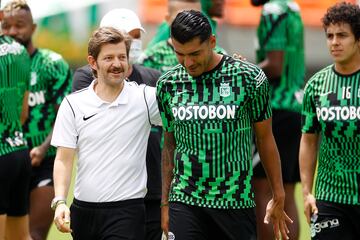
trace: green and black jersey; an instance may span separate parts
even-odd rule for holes
[[[359,205],[360,179],[360,71],[350,75],[342,75],[336,72],[333,65],[331,65],[318,72],[308,82],[305,88],[303,107],[303,122],[302,133],[320,133],[321,139],[318,162],[318,171],[316,183],[316,198],[322,200],[345,204]]]
[[[276,109],[300,112],[301,110],[302,88],[304,84],[305,67],[304,52],[304,47],[303,24],[299,11],[299,7],[295,2],[286,0],[271,0],[263,6],[260,23],[257,30],[258,41],[256,46],[257,62],[262,62],[266,57],[267,52],[272,51],[284,51],[284,58],[282,74],[280,79],[269,79],[271,90],[272,107]]]
[[[163,123],[164,131],[174,132],[176,143],[174,178],[172,183],[169,197],[169,201],[179,201],[184,203],[203,207],[231,209],[254,207],[254,194],[251,186],[252,170],[252,124],[267,119],[271,117],[271,107],[268,83],[265,74],[256,66],[250,63],[234,59],[224,54],[220,63],[212,70],[197,77],[191,77],[180,64],[175,67],[160,78],[157,87],[157,93],[159,108]]]
[[[16,151],[27,148],[25,139],[21,127],[20,116],[25,92],[28,88],[30,73],[30,58],[25,48],[11,38],[0,35],[0,141],[0,156]]]
[[[30,148],[37,146],[43,143],[43,142],[50,132],[55,121],[57,109],[57,105],[60,105],[63,97],[71,91],[71,86],[72,74],[68,64],[66,62],[62,57],[62,56],[48,49],[38,49],[31,55],[31,74],[29,100],[29,117],[24,126],[24,131]],[[49,156],[55,156],[55,148],[50,147],[46,154]]]
[[[163,74],[178,64],[179,64],[176,54],[173,47],[171,46],[167,40],[159,42],[152,47],[145,50],[139,60],[139,64],[144,66],[158,70]],[[226,54],[225,50],[220,47],[216,46],[214,50],[218,53],[225,54]]]

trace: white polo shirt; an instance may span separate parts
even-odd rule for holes
[[[125,81],[124,88],[115,101],[111,103],[101,100],[94,91],[95,79],[89,87],[69,95],[64,98],[58,111],[54,127],[51,144],[56,147],[60,146],[76,149],[78,154],[77,171],[74,194],[75,199],[90,202],[108,202],[139,198],[143,198],[146,194],[146,186],[147,176],[145,163],[147,144],[152,124],[161,126],[161,118],[157,106],[155,88]]]

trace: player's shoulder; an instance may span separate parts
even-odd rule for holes
[[[307,82],[305,86],[305,91],[309,91],[309,89],[313,89],[318,87],[316,86],[320,86],[323,85],[324,81],[327,80],[329,75],[332,75],[333,71],[333,64],[332,64],[325,67],[314,74]]]
[[[170,82],[177,79],[183,79],[183,77],[188,75],[188,74],[185,69],[181,64],[177,64],[162,75],[160,77],[158,81],[158,83],[161,83]]]
[[[300,11],[300,7],[299,6],[296,2],[292,1],[282,0],[270,0],[270,1],[265,4],[264,4],[262,12],[263,15],[281,15],[289,11],[290,10],[294,12],[298,12]]]
[[[50,74],[54,74],[58,72],[60,72],[66,74],[66,72],[70,69],[69,65],[62,56],[58,53],[52,50],[48,49],[37,49],[37,51],[35,54],[32,58],[32,67],[36,67],[37,64],[37,68],[47,72]]]
[[[309,79],[308,83],[310,84],[314,84],[324,80],[325,78],[326,77],[333,73],[333,64],[332,64],[323,68],[317,72]]]
[[[43,48],[37,48],[38,56],[42,57],[44,59],[48,62],[50,62],[50,63],[59,61],[60,62],[64,61],[65,62],[64,58],[58,53],[52,50]]]
[[[150,48],[147,48],[140,56],[138,60],[139,63],[141,63],[143,62],[149,58],[162,54],[166,51],[170,49],[172,49],[171,48],[168,43],[167,40],[163,40],[165,41],[161,41],[155,44]]]
[[[24,55],[24,54],[28,56],[27,52],[24,46],[23,46],[12,38],[8,36],[2,35],[0,35],[0,58],[9,54],[14,55]]]
[[[75,100],[79,98],[81,98],[88,94],[89,88],[91,86],[86,87],[81,89],[68,94],[65,98],[73,100]]]
[[[257,65],[246,60],[244,60],[232,57],[227,55],[223,55],[224,59],[224,63],[222,67],[222,71],[226,71],[231,72],[234,74],[248,75],[255,76],[261,72],[263,71],[257,66]]]
[[[154,45],[154,46],[149,49],[146,49],[153,52],[156,52],[160,49],[168,49],[170,47],[170,43],[169,45],[168,40],[162,40],[164,41],[160,41]]]

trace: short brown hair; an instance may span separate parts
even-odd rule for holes
[[[131,38],[127,33],[118,31],[118,30],[112,27],[101,27],[94,31],[88,42],[88,55],[92,56],[96,61],[97,59],[99,54],[102,46],[105,44],[116,44],[124,41],[125,43],[127,57],[129,56],[129,52],[131,43]]]
[[[118,30],[112,27],[101,27],[96,30],[93,33],[89,40],[88,45],[88,55],[93,57],[96,61],[99,55],[102,46],[106,44],[115,44],[120,43],[124,41],[126,49],[126,54],[128,59],[129,57],[129,53],[131,42],[131,38],[127,33],[118,31]],[[92,71],[95,77],[97,77],[97,71],[93,69],[92,70]]]

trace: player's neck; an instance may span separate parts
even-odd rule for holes
[[[206,70],[206,72],[208,72],[212,70],[218,65],[221,60],[223,56],[223,55],[215,53],[214,51],[211,56],[211,59],[208,66]]]
[[[27,50],[30,56],[34,53],[36,49],[33,43],[32,42],[31,40],[27,46]]]
[[[341,74],[345,75],[349,75],[358,71],[359,69],[360,71],[360,64],[359,66],[360,60],[360,54],[358,54],[350,61],[345,63],[341,63],[337,62],[335,64],[335,70]]]
[[[98,79],[97,80],[94,85],[94,91],[98,97],[104,101],[111,103],[112,102],[117,99],[117,98],[123,89],[124,87],[124,83],[125,79],[121,84],[113,85],[111,85],[107,84],[102,81]]]

